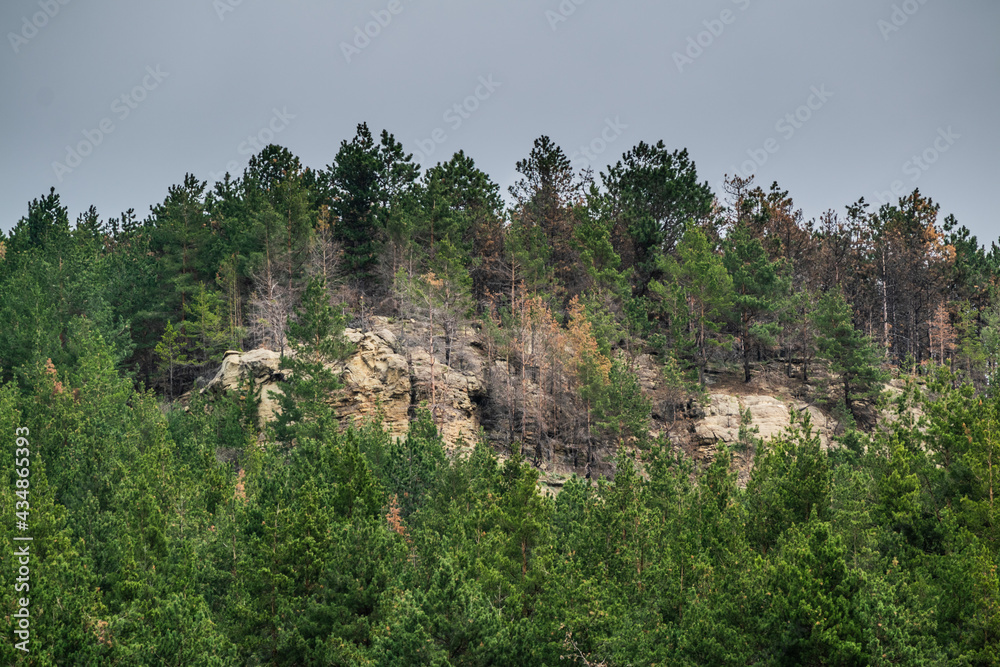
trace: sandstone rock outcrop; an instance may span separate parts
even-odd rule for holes
[[[433,396],[435,420],[447,448],[454,448],[461,442],[472,446],[478,436],[479,422],[477,401],[483,394],[482,367],[474,355],[462,355],[463,370],[457,370],[445,364],[436,355],[433,366],[433,392],[431,378],[431,356],[421,344],[424,335],[418,331],[403,335],[403,323],[391,323],[383,318],[372,318],[372,330],[363,332],[356,329],[345,329],[345,336],[358,346],[355,354],[344,362],[342,380],[345,385],[333,402],[341,420],[363,420],[380,414],[386,428],[395,437],[404,437],[417,408],[422,405],[431,406]]]
[[[261,399],[258,415],[261,423],[272,420],[279,409],[277,397],[272,397],[272,393],[282,394],[277,383],[285,378],[280,370],[280,353],[266,349],[257,349],[245,353],[234,351],[226,352],[221,366],[213,378],[201,389],[201,393],[210,392],[235,391],[239,389],[242,379],[246,378],[252,381],[255,388],[259,389]]]
[[[459,445],[474,446],[482,425],[490,428],[488,387],[515,387],[531,398],[539,389],[531,379],[511,385],[501,376],[509,371],[502,361],[489,362],[484,349],[473,344],[477,335],[470,331],[461,331],[461,342],[445,352],[441,337],[436,337],[433,365],[428,351],[427,328],[419,323],[371,317],[366,330],[348,328],[343,335],[357,347],[353,355],[334,366],[344,386],[329,399],[343,425],[379,416],[393,437],[404,437],[418,408],[435,406],[434,417],[447,447],[454,451]],[[738,444],[742,419],[749,414],[748,425],[762,441],[778,435],[790,425],[793,413],[808,413],[825,449],[841,426],[817,406],[787,397],[787,392],[773,394],[754,386],[750,395],[736,388],[715,390],[706,405],[658,411],[657,405],[671,405],[670,389],[663,384],[656,361],[644,354],[637,359],[636,370],[641,386],[655,404],[651,435],[663,434],[697,460],[708,461],[722,445]],[[284,378],[278,352],[260,349],[244,353],[228,352],[215,375],[201,392],[237,391],[244,376],[250,379],[261,393],[260,422],[273,420],[279,408],[270,394]],[[603,451],[588,465],[573,442],[564,442],[554,433],[539,447],[526,442],[549,487],[556,488],[571,474],[613,475],[612,451]],[[741,482],[745,482],[752,467],[752,452],[745,452],[736,461]],[[508,434],[488,432],[502,455]]]
[[[693,424],[693,443],[699,448],[714,448],[718,442],[729,443],[735,443],[738,439],[741,420],[740,411],[741,407],[735,397],[722,394],[711,394],[709,405],[705,407],[705,416]]]
[[[455,446],[461,441],[468,447],[474,446],[479,432],[479,422],[476,402],[484,393],[481,368],[477,370],[458,371],[436,360],[433,366],[433,402],[435,406],[435,419],[446,445]],[[412,376],[415,388],[414,399],[418,404],[424,402],[429,406],[432,401],[431,356],[425,350],[413,350],[411,354]]]
[[[760,395],[735,396],[726,394],[711,394],[709,403],[705,408],[705,416],[691,421],[688,427],[690,435],[687,439],[700,457],[711,456],[719,444],[731,445],[737,443],[744,412],[749,411],[748,429],[758,429],[754,436],[763,440],[767,440],[785,431],[791,423],[792,411],[798,413],[800,424],[806,413],[810,414],[813,430],[819,435],[822,448],[829,448],[833,436],[839,428],[839,423],[815,406],[796,400],[784,401],[774,396]]]
[[[397,343],[394,333],[385,328],[376,331],[361,332],[355,329],[347,329],[344,336],[357,346],[356,352],[339,367],[344,388],[332,399],[340,420],[360,421],[380,415],[386,428],[395,436],[404,436],[408,430],[412,388],[408,360],[394,349]]]
[[[404,437],[417,407],[423,404],[430,406],[433,394],[436,421],[446,445],[450,448],[461,442],[468,446],[474,445],[480,429],[478,402],[484,395],[482,364],[476,354],[463,349],[461,371],[450,367],[436,357],[433,367],[433,392],[431,380],[431,356],[415,342],[420,338],[411,335],[406,345],[400,343],[400,325],[394,325],[384,318],[372,318],[372,330],[345,329],[344,336],[356,346],[355,353],[334,367],[344,386],[330,399],[342,424],[360,422],[379,416],[387,430],[395,437]],[[227,352],[218,371],[201,392],[237,391],[244,376],[250,378],[262,396],[259,417],[262,423],[273,420],[279,408],[277,401],[270,397],[270,392],[281,393],[276,383],[285,379],[280,369],[280,355],[272,350],[259,349],[246,352]]]
[[[426,333],[406,322],[408,330],[404,335],[404,324],[377,317],[371,320],[371,330],[346,329],[345,336],[357,346],[357,350],[341,367],[344,387],[333,400],[340,420],[361,420],[380,415],[386,428],[395,437],[404,437],[417,408],[423,405],[430,408],[433,396],[435,420],[447,448],[454,448],[461,442],[472,446],[478,436],[480,423],[477,401],[483,396],[482,362],[475,353],[470,354],[464,347],[462,356],[452,357],[462,363],[461,371],[442,362],[439,348],[433,364],[433,392],[431,357],[424,345]]]
[[[697,460],[708,462],[713,458],[720,445],[730,446],[739,443],[740,428],[746,414],[749,418],[745,425],[750,431],[749,435],[764,441],[779,435],[790,426],[793,414],[801,425],[806,413],[810,416],[814,434],[819,435],[821,448],[828,449],[831,445],[833,436],[840,430],[840,424],[819,408],[799,400],[781,398],[769,395],[737,395],[714,393],[709,396],[709,403],[701,409],[704,414],[697,414],[679,422],[667,431],[674,445],[680,447]],[[741,451],[735,458],[734,463],[737,473],[737,482],[741,485],[748,483],[753,464],[754,451]]]

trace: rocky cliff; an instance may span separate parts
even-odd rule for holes
[[[452,450],[471,447],[482,432],[503,456],[511,437],[498,432],[486,413],[490,397],[486,387],[504,385],[505,363],[489,361],[471,329],[461,333],[462,344],[446,349],[443,341],[435,339],[435,353],[432,358],[427,330],[418,323],[374,317],[365,330],[347,329],[344,335],[357,346],[354,354],[336,367],[345,386],[330,400],[343,424],[378,417],[394,436],[403,436],[418,409],[431,406],[447,447]],[[665,389],[655,361],[646,354],[636,361],[641,386],[654,405],[651,436],[663,435],[697,461],[709,461],[721,444],[737,444],[742,426],[764,440],[786,430],[796,412],[800,418],[808,413],[824,447],[828,447],[841,425],[821,408],[795,397],[796,389],[777,372],[764,372],[750,385],[720,376],[712,378],[706,404],[696,402],[679,411],[655,409],[665,402]],[[218,371],[202,392],[235,391],[245,373],[259,390],[262,398],[259,416],[262,422],[273,419],[278,407],[270,392],[280,392],[277,383],[283,379],[278,352],[262,349],[227,353]],[[535,460],[547,485],[558,488],[572,474],[610,474],[612,451],[599,452],[600,462],[586,468],[578,458],[579,446],[556,439],[543,449],[526,442],[526,450],[545,452]],[[748,479],[753,453],[745,453],[737,463],[741,481]],[[530,378],[512,384],[532,396],[540,390]]]
[[[455,369],[435,358],[433,364],[429,353],[417,345],[412,330],[404,334],[405,325],[374,317],[371,330],[345,329],[345,337],[357,346],[354,354],[335,367],[344,386],[330,400],[343,424],[379,417],[389,432],[395,436],[404,436],[418,407],[434,404],[436,421],[448,447],[474,444],[480,431],[477,403],[483,396],[482,369],[475,355],[464,355],[462,370]],[[209,393],[238,390],[242,377],[250,378],[261,397],[259,417],[262,423],[272,420],[278,409],[277,400],[271,395],[281,393],[278,383],[283,380],[278,352],[265,349],[257,349],[244,353],[233,351],[227,352],[219,369],[200,391]]]

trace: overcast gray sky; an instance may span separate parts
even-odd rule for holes
[[[599,171],[641,140],[688,148],[702,178],[717,189],[725,173],[753,173],[764,188],[777,179],[809,219],[863,197],[875,202],[920,188],[988,244],[1000,238],[1000,216],[994,203],[1000,151],[997,111],[1000,100],[1000,3],[995,0],[714,0],[689,3],[609,0],[367,0],[349,3],[312,0],[180,0],[130,3],[75,0],[6,0],[0,9],[0,68],[5,93],[0,99],[0,226],[8,230],[27,210],[27,202],[55,186],[74,217],[92,203],[105,218],[133,206],[141,219],[187,171],[212,182],[228,169],[239,175],[258,141],[286,145],[309,166],[324,168],[362,120],[375,132],[388,128],[426,167],[463,149],[506,190],[537,135],[549,134],[575,161]]]

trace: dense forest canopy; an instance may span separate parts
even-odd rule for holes
[[[713,193],[687,151],[643,141],[599,174],[575,171],[563,150],[543,135],[520,162],[506,203],[498,185],[463,152],[428,168],[415,164],[392,134],[360,125],[324,168],[306,167],[285,147],[267,145],[242,172],[211,185],[187,173],[143,219],[132,210],[105,219],[92,207],[72,221],[55,190],[29,202],[27,213],[0,241],[0,432],[5,434],[0,532],[13,545],[15,503],[30,503],[33,549],[31,652],[0,646],[3,664],[198,665],[616,665],[737,665],[1000,664],[1000,546],[994,506],[994,465],[1000,462],[1000,398],[994,388],[1000,349],[1000,246],[987,247],[919,190],[878,208],[862,199],[808,221],[784,189],[733,176]],[[431,363],[451,364],[471,336],[502,372],[484,407],[500,440],[480,437],[462,457],[444,447],[434,403],[415,413],[408,436],[394,440],[377,420],[344,429],[327,399],[342,384],[332,368],[352,352],[344,327],[364,330],[374,316],[415,320],[427,326]],[[635,373],[639,356],[653,358],[676,411],[703,402],[712,377],[727,373],[745,384],[769,365],[805,383],[821,374],[827,383],[815,398],[843,422],[836,446],[825,450],[808,419],[768,442],[743,434],[756,459],[748,484],[738,484],[728,447],[702,466],[650,432],[651,407]],[[253,387],[211,398],[191,390],[216,371],[227,349],[280,352],[284,373],[278,419],[261,424]],[[537,464],[550,456],[554,437],[573,442],[582,468],[611,450],[615,475],[571,479],[555,498],[539,492]],[[17,495],[13,439],[17,427],[31,433],[30,494]],[[13,560],[3,558],[7,636],[16,629]],[[892,377],[904,388],[888,402],[882,388]]]

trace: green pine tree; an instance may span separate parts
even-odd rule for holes
[[[168,398],[174,398],[176,385],[175,380],[178,374],[179,369],[188,365],[190,360],[185,351],[186,345],[183,335],[175,329],[172,322],[167,322],[163,335],[154,350],[160,363],[168,391]]]
[[[343,245],[347,272],[357,281],[373,277],[376,262],[386,243],[393,208],[408,196],[420,171],[392,135],[384,130],[377,144],[366,124],[361,123],[352,142],[343,141],[333,164],[326,168],[333,195],[330,211],[338,218],[334,228],[337,238]]]
[[[666,315],[670,320],[673,339],[677,342],[676,349],[689,364],[697,367],[699,384],[705,388],[705,373],[712,350],[728,348],[731,344],[731,336],[722,333],[725,317],[735,299],[732,279],[723,264],[723,259],[713,251],[706,236],[692,225],[685,233],[677,247],[677,258],[669,257],[663,261],[664,283],[654,280],[650,282],[650,292],[659,298]]]
[[[317,437],[336,429],[335,416],[330,405],[332,393],[341,386],[332,365],[348,356],[353,348],[343,335],[346,316],[331,305],[325,281],[322,277],[312,277],[307,285],[299,306],[288,320],[288,338],[291,354],[283,356],[281,367],[287,374],[286,380],[278,384],[283,393],[279,398],[281,411],[274,426],[276,437],[283,442],[290,443],[293,439],[304,436]]]
[[[744,381],[749,383],[751,379],[751,361],[756,350],[774,345],[781,327],[773,316],[789,288],[789,281],[782,273],[782,262],[770,260],[760,241],[752,236],[746,226],[738,225],[727,237],[723,262],[733,282],[738,340],[742,353],[744,372]]]
[[[813,316],[817,330],[817,343],[821,355],[829,361],[831,371],[837,374],[842,388],[841,397],[845,410],[856,422],[862,417],[861,406],[877,404],[888,375],[881,369],[882,356],[874,343],[854,327],[851,308],[840,292],[829,292],[822,297]]]

